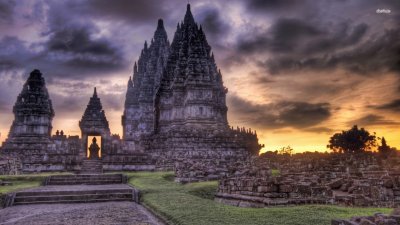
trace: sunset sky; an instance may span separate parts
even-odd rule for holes
[[[291,145],[295,151],[325,151],[330,136],[355,124],[386,138],[390,146],[400,148],[400,0],[253,0],[190,0],[193,14],[197,22],[202,25],[222,73],[224,82],[229,91],[227,97],[229,123],[233,126],[243,126],[257,130],[260,143],[265,144],[264,151]],[[183,0],[118,0],[26,1],[0,0],[0,142],[5,140],[13,119],[12,108],[30,71],[37,68],[43,73],[54,107],[53,133],[62,129],[68,135],[80,134],[78,123],[96,86],[113,133],[122,134],[121,120],[127,82],[132,73],[133,64],[138,58],[145,40],[150,41],[156,28],[158,18],[162,18],[171,42],[178,22],[182,20],[185,13],[187,1]]]

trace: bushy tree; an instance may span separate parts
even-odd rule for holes
[[[357,125],[354,125],[350,130],[344,131],[335,134],[331,137],[327,146],[329,148],[335,152],[346,153],[352,153],[363,152],[371,149],[376,146],[376,138],[375,134],[371,134],[363,128],[359,129]]]
[[[286,147],[281,147],[283,148],[279,149],[278,154],[282,154],[283,156],[283,154],[292,155],[293,153],[293,149],[290,145]]]

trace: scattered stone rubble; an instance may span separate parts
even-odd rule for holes
[[[372,216],[362,216],[352,217],[352,218],[348,220],[336,219],[332,220],[331,225],[399,225],[400,223],[400,215],[398,212],[399,209],[395,209],[393,213],[389,215],[387,215],[380,213],[376,213]]]
[[[350,206],[375,206],[394,207],[400,205],[400,172],[394,166],[385,168],[379,167],[370,155],[350,156],[351,160],[345,155],[330,154],[325,160],[325,163],[318,162],[319,168],[315,164],[309,163],[299,165],[297,160],[282,167],[292,165],[290,170],[282,170],[278,176],[272,176],[268,167],[269,163],[262,157],[257,159],[241,173],[221,179],[216,197],[217,201],[232,205],[247,207],[262,207],[276,205],[301,204],[334,204]],[[352,162],[350,165],[345,162]],[[357,162],[354,157],[358,158]]]

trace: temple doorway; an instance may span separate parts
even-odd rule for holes
[[[102,137],[98,135],[92,136],[94,135],[88,135],[87,137],[86,144],[87,142],[86,149],[86,158],[90,158],[90,151],[89,149],[91,145],[93,142],[93,138],[95,138],[96,142],[96,143],[100,149],[99,148],[98,154],[98,158],[101,158],[102,156]]]

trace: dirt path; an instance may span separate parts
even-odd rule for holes
[[[162,225],[162,223],[143,207],[133,202],[103,202],[101,203],[91,203],[69,204],[50,204],[24,205],[11,207],[0,210],[0,224],[3,225],[54,225],[110,225]]]

